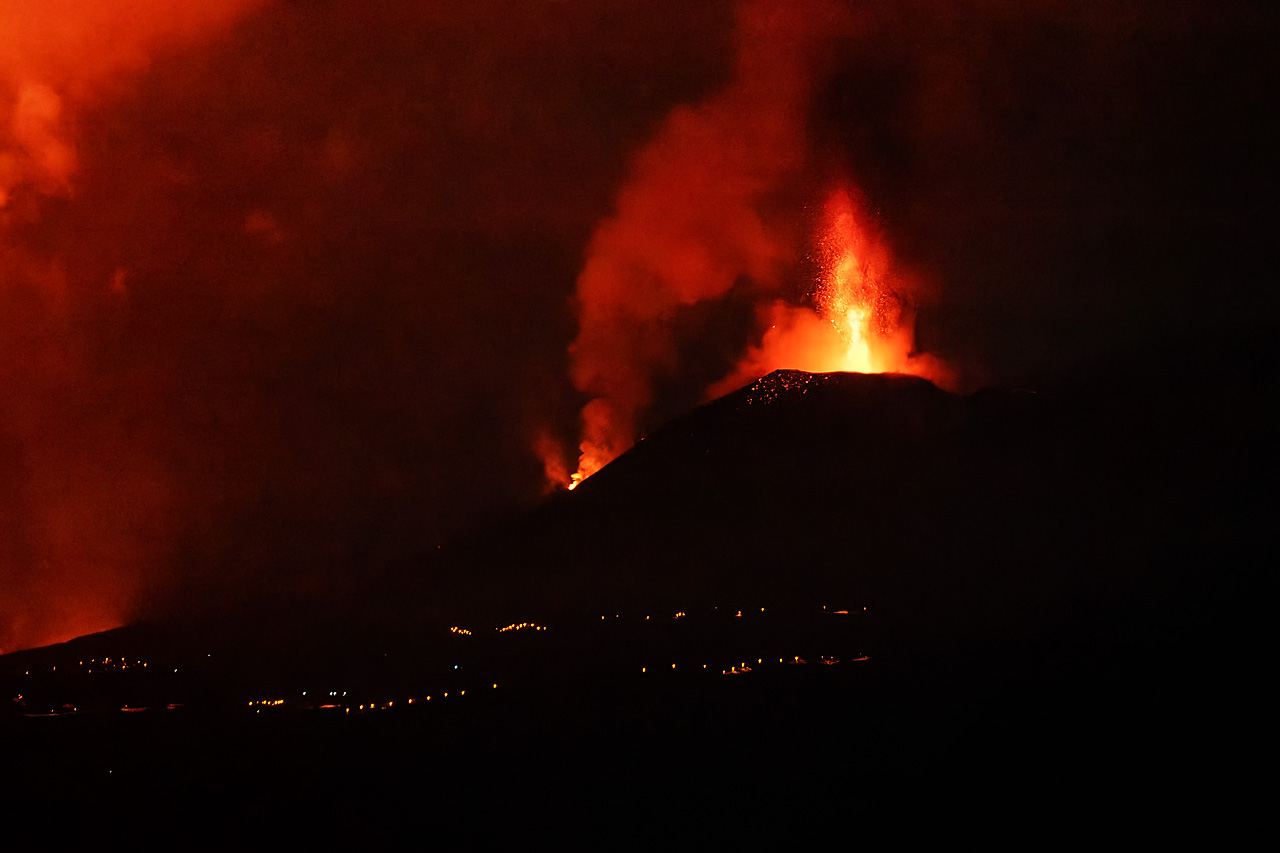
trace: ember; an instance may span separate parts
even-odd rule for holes
[[[835,372],[908,373],[947,385],[947,373],[939,360],[913,353],[913,317],[906,299],[908,284],[895,270],[890,252],[867,217],[858,210],[848,189],[834,191],[825,206],[822,228],[816,243],[819,272],[813,297],[816,307],[795,306],[778,299],[760,312],[767,327],[759,345],[751,348],[729,376],[709,388],[707,398],[716,398],[777,370],[799,371],[784,374],[771,385],[782,384],[782,388],[752,386],[752,401],[773,399],[779,391],[801,388],[821,378],[809,375]]]

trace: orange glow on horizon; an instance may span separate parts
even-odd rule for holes
[[[155,59],[208,44],[230,32],[235,24],[266,4],[266,0],[195,0],[179,3],[151,0],[4,0],[0,5],[0,257],[4,258],[0,287],[6,300],[5,334],[15,342],[5,358],[17,367],[1,376],[6,443],[24,460],[18,480],[25,523],[5,530],[11,546],[0,569],[0,652],[52,645],[121,626],[148,584],[168,567],[173,498],[169,476],[155,460],[163,454],[136,436],[135,421],[151,417],[133,402],[121,420],[111,405],[70,404],[83,396],[78,389],[104,376],[104,366],[93,359],[97,348],[62,318],[96,316],[98,290],[69,269],[96,269],[93,251],[70,248],[96,232],[47,230],[44,198],[70,202],[91,179],[80,173],[96,160],[82,154],[99,148],[96,128],[104,122],[117,129],[108,112]],[[127,271],[119,266],[102,283],[115,298],[126,294]],[[30,253],[30,246],[45,242],[60,247],[45,264]],[[130,378],[111,375],[130,389],[121,399],[143,396]],[[44,236],[31,245],[22,230],[38,224]],[[126,172],[132,164],[115,158],[111,167]],[[30,292],[30,313],[15,313],[14,305],[27,306]]]

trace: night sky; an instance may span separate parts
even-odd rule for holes
[[[429,569],[436,546],[541,497],[548,485],[536,447],[575,448],[581,411],[605,374],[635,390],[634,429],[639,435],[698,402],[761,335],[754,309],[776,297],[801,302],[810,288],[813,213],[833,184],[855,187],[896,255],[916,319],[916,346],[952,368],[957,390],[1028,381],[1117,357],[1139,361],[1147,343],[1274,321],[1274,99],[1280,26],[1271,4],[1239,2],[771,2],[291,0],[10,0],[0,7],[0,650],[40,645],[152,615],[269,595],[314,603],[358,595],[372,584]],[[644,260],[605,295],[590,289],[589,261],[618,244]],[[667,258],[695,252],[707,274],[664,280]]]

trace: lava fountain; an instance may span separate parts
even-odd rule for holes
[[[909,285],[895,269],[890,252],[874,226],[855,203],[851,192],[842,188],[831,193],[825,205],[816,245],[817,277],[812,306],[792,305],[780,299],[762,307],[759,312],[764,333],[759,344],[750,347],[733,372],[707,390],[707,399],[718,397],[779,368],[812,372],[906,373],[945,382],[946,370],[938,359],[914,353],[913,314],[906,300]]]
[[[758,344],[749,347],[732,372],[706,390],[706,400],[718,398],[775,370],[792,369],[810,372],[904,373],[921,376],[943,385],[949,384],[949,372],[938,358],[914,352],[914,314],[908,300],[911,283],[896,270],[890,252],[874,223],[855,202],[855,194],[842,187],[832,192],[826,200],[814,246],[817,274],[810,305],[795,305],[779,299],[760,306],[758,315],[763,333]],[[567,481],[571,491],[628,447],[613,445],[608,453],[599,453],[604,442],[584,442],[577,471]],[[592,417],[591,407],[609,404],[603,399],[596,399],[584,411],[584,424],[605,421]]]
[[[570,347],[572,385],[590,398],[582,410],[577,472],[552,486],[573,488],[632,446],[662,382],[683,372],[683,329],[677,318],[696,305],[704,312],[755,293],[758,340],[705,396],[720,396],[779,367],[809,371],[926,372],[922,362],[912,357],[913,320],[906,297],[909,282],[894,271],[889,252],[850,191],[836,190],[828,199],[810,250],[820,270],[806,306],[775,298],[793,278],[801,239],[779,206],[812,177],[817,163],[809,152],[808,109],[824,72],[815,58],[833,47],[832,39],[857,29],[847,5],[826,0],[746,0],[736,5],[733,77],[728,85],[700,103],[675,107],[650,141],[636,153],[613,215],[599,224],[589,242],[574,301],[580,331]],[[536,448],[549,478],[567,463],[569,455],[544,442]]]

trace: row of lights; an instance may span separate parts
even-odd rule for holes
[[[682,619],[687,617],[689,615],[684,611],[678,611],[670,618],[675,619]],[[739,610],[735,613],[735,617],[743,617],[743,610]],[[644,620],[650,621],[652,616],[646,615]],[[601,615],[601,620],[604,621],[607,619],[607,615]],[[615,619],[620,619],[620,614],[615,614]],[[759,612],[765,612],[765,608],[761,607]],[[718,611],[718,606],[712,608]],[[841,612],[848,612],[846,611],[838,611]]]
[[[94,666],[123,669],[140,666],[145,668],[148,663],[138,660],[131,664],[127,659],[119,658],[113,666],[111,658],[107,657],[100,664],[96,659],[92,659],[89,663],[90,668],[87,670],[91,674],[93,671],[92,666]],[[78,666],[82,667],[86,666],[85,661],[78,661]],[[51,667],[51,672],[56,672],[57,666],[55,665]],[[28,670],[23,673],[28,676],[32,673]]]
[[[358,712],[381,710],[386,710],[394,707],[394,701],[389,701],[382,704],[372,702],[355,706]],[[461,690],[456,692],[456,697],[462,697],[466,695],[467,690]],[[423,701],[432,701],[434,695],[428,695],[422,697]],[[410,705],[415,704],[416,699],[412,697],[407,700],[406,704]],[[450,692],[444,692],[440,698],[445,699],[449,698]],[[352,707],[348,705],[343,712],[350,714]],[[337,708],[337,705],[325,705],[320,708]],[[497,690],[497,683],[492,683],[491,688]]]
[[[720,670],[722,675],[739,674],[752,671],[752,667],[744,660],[739,665]],[[809,662],[797,655],[790,661],[780,657],[778,663],[805,664]],[[830,665],[841,663],[840,659],[823,655],[819,657],[823,664]],[[849,659],[852,662],[856,662],[869,660],[869,656],[864,655]],[[669,669],[676,670],[678,664],[672,663]],[[756,660],[758,665],[763,665],[763,657]],[[647,673],[647,666],[642,666],[641,673]],[[700,669],[706,670],[709,665],[703,664]]]
[[[532,622],[510,623],[502,628],[496,628],[498,632],[516,631],[532,629],[538,631],[546,630],[546,627]],[[721,670],[722,674],[735,674],[752,671],[745,661],[738,666]],[[261,700],[248,702],[250,706],[275,706],[285,704],[283,699],[276,700]],[[463,635],[473,635],[470,630],[453,625],[449,630],[453,633]],[[823,612],[847,616],[848,610],[829,610],[824,604]],[[684,619],[688,614],[684,611],[677,611],[671,619]],[[129,668],[129,662],[121,657],[116,665],[122,668]],[[838,659],[824,657],[821,659],[824,664],[839,663]],[[135,661],[134,666],[147,667],[147,662]],[[104,658],[102,665],[107,666],[111,665],[111,658]],[[792,663],[807,663],[802,659],[796,656]],[[865,655],[851,660],[864,661],[869,658]],[[139,709],[126,706],[120,710],[134,711]],[[742,618],[743,612],[739,610],[734,614],[736,618]],[[338,695],[336,691],[330,691],[329,695],[334,698]],[[323,708],[335,708],[339,705],[324,705]],[[375,704],[370,703],[369,710],[375,709]],[[92,659],[89,664],[97,664],[97,659]],[[646,622],[652,619],[649,615],[645,615]],[[647,673],[647,667],[642,667],[642,673]],[[382,708],[390,708],[393,703],[389,703]],[[601,615],[601,621],[606,620],[606,615]],[[758,659],[756,664],[762,664],[763,659]],[[79,661],[79,666],[85,666],[84,661]],[[615,614],[615,619],[620,619],[620,614]],[[413,704],[414,699],[408,699],[409,704]],[[671,669],[676,669],[677,665],[673,663]],[[759,612],[765,612],[765,608],[761,607]],[[358,710],[364,710],[364,706],[360,705]],[[780,658],[778,663],[783,663],[784,659]],[[427,696],[425,700],[430,701],[431,696]],[[707,665],[703,664],[702,669],[707,669]],[[458,695],[466,695],[464,690]],[[29,669],[25,675],[31,675]],[[351,707],[346,708],[348,714]],[[718,610],[718,605],[712,609]],[[342,696],[348,695],[343,691]],[[52,669],[56,672],[56,665]],[[497,689],[495,683],[492,688]],[[304,690],[302,696],[307,695]],[[863,607],[863,612],[868,608]],[[444,697],[449,696],[445,692]]]
[[[363,703],[356,705],[344,705],[337,703],[321,704],[318,709],[325,710],[343,708],[345,713],[349,714],[353,708],[358,712],[393,709],[395,703],[393,699],[384,703],[373,702]],[[278,707],[286,704],[286,700],[282,699],[252,700],[247,704],[254,708],[256,713],[261,713],[261,709],[265,707]],[[434,698],[434,694],[423,697],[410,697],[403,704],[412,705],[419,701],[430,701]],[[461,697],[467,695],[466,689],[454,692],[455,697]],[[446,699],[450,697],[449,691],[438,695],[440,699]],[[338,697],[337,691],[330,691],[329,696]],[[121,710],[146,710],[144,709],[127,707]],[[497,690],[498,683],[492,683],[491,689]],[[340,696],[348,695],[344,690]]]
[[[506,626],[494,629],[499,632],[517,631],[530,629],[538,631],[547,630],[546,626],[540,626],[532,622],[524,622],[520,623],[512,623]],[[449,629],[450,633],[469,636],[473,635],[472,631],[458,626],[454,626]]]

